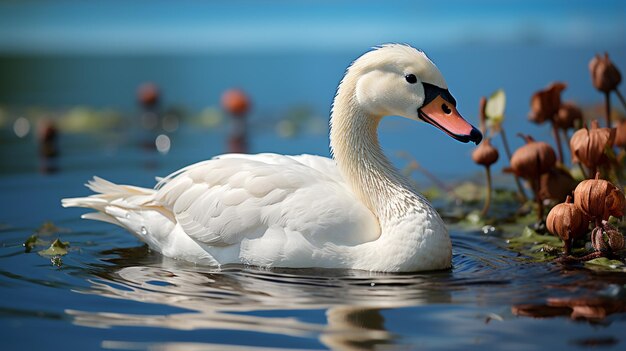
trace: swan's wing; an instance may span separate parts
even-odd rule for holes
[[[303,154],[299,155],[282,155],[270,153],[263,153],[254,155],[244,154],[226,154],[218,156],[214,159],[234,158],[247,159],[272,164],[293,164],[294,160],[317,171],[341,183],[344,182],[336,163],[333,159],[316,155]]]
[[[155,195],[155,200],[171,211],[187,235],[199,242],[213,246],[223,246],[239,243],[245,239],[261,238],[271,227],[283,228],[286,232],[298,233],[315,246],[322,245],[326,242],[349,245],[374,240],[380,235],[376,218],[352,193],[341,179],[336,169],[330,170],[332,163],[311,157],[264,154],[260,155],[226,155],[190,166],[164,179]]]

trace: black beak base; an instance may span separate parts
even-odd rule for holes
[[[470,141],[472,141],[477,145],[482,141],[483,137],[482,133],[476,128],[474,126],[470,133],[469,140]]]

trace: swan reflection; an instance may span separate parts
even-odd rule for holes
[[[167,314],[154,315],[66,310],[76,325],[102,328],[138,326],[181,330],[216,329],[275,334],[294,337],[318,338],[321,343],[332,349],[345,350],[361,350],[394,343],[394,335],[386,330],[382,310],[397,307],[450,302],[450,294],[436,285],[439,278],[444,279],[450,273],[413,274],[391,275],[356,271],[301,269],[266,270],[243,267],[208,268],[165,259],[161,261],[142,265],[100,267],[95,273],[96,278],[90,279],[90,288],[79,292],[112,298],[165,305],[183,310]],[[158,344],[157,349],[212,349],[211,344],[183,343]],[[290,313],[298,310],[325,313],[326,323],[319,323],[300,320],[297,313]],[[105,341],[101,346],[108,348],[155,348],[155,344],[139,346],[117,341]]]

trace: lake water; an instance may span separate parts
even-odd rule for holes
[[[183,166],[225,152],[230,128],[228,123],[209,130],[188,122],[172,133],[170,153],[162,154],[144,146],[153,142],[155,135],[140,131],[136,122],[130,129],[60,134],[58,158],[40,159],[34,137],[17,138],[8,122],[0,130],[0,334],[3,350],[63,349],[68,350],[288,350],[317,349],[354,350],[475,349],[488,350],[625,349],[626,273],[596,271],[548,262],[537,262],[507,249],[506,238],[516,234],[450,224],[454,255],[452,270],[417,274],[385,274],[338,270],[294,269],[263,270],[251,267],[228,266],[216,269],[171,260],[149,250],[120,227],[79,219],[84,210],[60,208],[60,198],[89,194],[83,184],[94,175],[118,182],[152,187],[155,176],[163,176]],[[327,115],[336,85],[347,63],[359,53],[345,53],[164,57],[0,57],[0,102],[18,111],[32,105],[63,109],[76,105],[117,108],[136,119],[135,90],[139,83],[152,79],[164,88],[166,105],[183,105],[194,111],[216,104],[221,90],[239,85],[251,93],[255,108],[251,116],[250,143],[252,152],[308,153],[328,155]],[[514,48],[462,48],[429,52],[444,73],[463,111],[473,123],[478,98],[502,86],[508,91],[508,134],[527,130],[547,139],[547,127],[530,126],[525,119],[530,93],[559,78],[571,83],[565,97],[588,103],[599,101],[600,95],[591,88],[586,65],[591,55],[606,48],[559,49],[533,46]],[[468,159],[473,146],[454,142],[434,128],[392,117],[381,126],[381,142],[398,168],[407,164],[397,153],[406,151],[446,182],[469,178],[483,171]],[[292,138],[279,137],[274,126],[292,105],[310,105],[312,116],[304,130]],[[69,243],[68,253],[58,258],[38,254],[57,238]],[[609,50],[618,63],[626,62],[624,46]],[[27,253],[23,244],[34,233],[40,241]]]
[[[0,191],[3,207],[0,223],[0,329],[3,350],[90,349],[123,350],[299,350],[304,349],[369,350],[458,349],[529,350],[582,349],[586,348],[623,349],[626,313],[610,313],[622,310],[626,299],[626,274],[595,272],[578,267],[566,267],[553,263],[538,263],[506,249],[505,233],[451,226],[455,266],[449,271],[414,274],[384,274],[343,270],[287,269],[264,270],[251,267],[228,266],[216,269],[171,260],[149,250],[124,230],[109,224],[78,219],[83,210],[60,208],[60,198],[88,194],[82,184],[95,174],[114,181],[150,186],[154,175],[164,175],[207,154],[222,152],[225,132],[199,130],[184,127],[172,136],[173,148],[167,156],[139,146],[133,131],[114,135],[98,134],[67,135],[60,139],[60,157],[50,163],[42,163],[36,156],[36,146],[31,138],[19,139],[3,130],[2,158],[7,161],[0,176]],[[325,143],[326,136],[307,136],[286,142],[268,133],[254,137],[254,141],[289,145],[292,150],[306,149],[309,144]],[[69,243],[68,253],[59,261],[37,254],[56,238]],[[23,243],[34,232],[45,242],[26,253]],[[570,307],[546,306],[554,298]],[[41,173],[41,169],[55,169],[55,173]],[[51,220],[55,227],[40,227]]]
[[[330,107],[338,84],[347,66],[368,48],[362,50],[206,53],[171,55],[156,54],[118,55],[50,55],[44,56],[0,55],[0,106],[36,106],[64,109],[77,105],[114,109],[136,114],[136,89],[142,82],[153,81],[162,89],[164,108],[180,106],[193,114],[208,106],[218,106],[221,92],[233,86],[243,89],[250,95],[253,104],[250,119],[255,129],[272,130],[275,122],[289,113],[293,106],[304,106],[322,125],[321,138],[308,143],[281,142],[274,139],[253,140],[250,152],[309,153],[328,155],[328,143],[325,136]],[[597,53],[608,51],[618,66],[626,68],[626,46],[554,47],[530,43],[523,45],[493,45],[468,43],[435,48],[422,48],[439,67],[458,103],[458,109],[470,122],[477,124],[478,99],[502,88],[508,93],[505,125],[511,147],[516,148],[524,142],[515,133],[531,133],[538,140],[552,140],[548,125],[536,126],[527,121],[531,94],[554,81],[566,81],[569,87],[563,94],[563,100],[574,100],[585,107],[602,101],[602,96],[591,85],[587,62]],[[446,178],[459,178],[458,170],[481,171],[469,158],[472,148],[443,138],[440,131],[396,117],[383,121],[381,143],[391,155],[400,150],[411,152],[425,168]],[[502,160],[493,166],[497,171],[506,164]],[[494,145],[502,150],[500,138],[494,138]],[[198,155],[207,158],[211,150],[203,150]],[[586,116],[596,119],[601,109]],[[422,152],[425,148],[436,152]],[[613,106],[619,106],[615,97]]]

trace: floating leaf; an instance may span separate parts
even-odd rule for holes
[[[543,235],[528,227],[525,227],[521,235],[516,237],[511,238],[507,241],[510,249],[517,251],[540,260],[547,260],[555,258],[561,252],[561,248],[563,244],[559,238],[551,235]]]
[[[620,272],[626,271],[626,267],[624,263],[618,260],[612,260],[605,257],[601,257],[585,262],[585,267],[593,270],[610,271],[622,271]]]
[[[67,254],[67,249],[69,246],[69,242],[62,242],[57,238],[50,246],[48,249],[40,251],[38,253],[43,256],[61,256]]]
[[[26,253],[27,253],[31,252],[34,247],[37,246],[43,245],[44,243],[43,241],[39,239],[38,235],[35,233],[28,237],[24,243],[23,244]]]
[[[506,105],[506,96],[504,90],[500,89],[491,95],[487,101],[485,108],[485,115],[487,119],[487,123],[488,127],[496,130],[500,130],[500,126],[504,119],[504,113]]]

